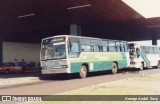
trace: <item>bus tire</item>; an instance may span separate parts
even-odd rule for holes
[[[112,66],[112,74],[116,74],[118,70],[118,67],[116,63],[113,63]]]
[[[82,79],[87,77],[87,73],[88,73],[87,69],[85,65],[82,65],[80,69],[80,70],[79,74]]]
[[[145,63],[141,62],[140,69],[140,71],[144,70],[144,64]]]

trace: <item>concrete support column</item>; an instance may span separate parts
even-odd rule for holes
[[[157,45],[157,34],[153,34],[152,37],[152,45]]]
[[[0,11],[2,15],[0,17],[0,24],[1,22],[0,27],[0,66],[2,66],[3,62],[3,43],[4,37],[3,37],[6,33],[6,26],[8,19],[10,16],[10,14],[13,14],[9,12],[11,12],[11,8],[13,3],[11,3],[15,1],[11,0],[5,0],[2,2],[0,2],[0,6],[2,6],[0,10]]]
[[[81,36],[81,26],[76,24],[72,24],[71,26],[70,24],[70,34],[72,35]]]
[[[0,34],[0,66],[2,66],[3,60],[3,36],[4,35]]]

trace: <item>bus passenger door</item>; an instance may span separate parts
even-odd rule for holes
[[[147,63],[145,60],[146,60],[139,47],[137,47],[135,51],[136,51],[136,61],[135,62],[137,63],[137,67],[141,68],[139,69],[142,70],[143,70],[144,66],[145,68]],[[143,65],[143,66],[142,67],[142,65]]]
[[[77,38],[69,38],[68,43],[68,54],[70,58],[75,58],[79,56],[80,52],[80,45],[79,47],[80,40]]]
[[[139,58],[140,56],[140,49],[138,48],[136,48],[136,57]]]

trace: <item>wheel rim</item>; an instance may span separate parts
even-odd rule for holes
[[[86,76],[86,68],[82,67],[81,70],[80,74],[82,78],[85,78]]]

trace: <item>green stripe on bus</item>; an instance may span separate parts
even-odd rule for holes
[[[118,63],[118,68],[123,68],[127,67],[127,61],[126,57],[127,58],[125,53],[106,53],[108,52],[104,53],[99,52],[95,53],[81,53],[80,58],[72,59],[71,57],[70,62],[70,72],[73,73],[79,72],[80,70],[81,65],[85,63],[88,64],[89,70],[92,71],[96,71],[111,70],[112,68],[112,63],[115,61],[119,62]],[[93,70],[91,70],[90,65],[91,64],[93,64]]]
[[[144,56],[147,62],[147,67],[151,66],[150,65],[150,61],[148,59],[146,53]]]
[[[79,60],[78,58],[76,59],[72,59],[69,61],[74,62],[84,62],[88,61],[86,62],[99,61],[111,61],[122,60],[126,60],[126,54],[124,53],[113,53],[115,54],[111,53],[95,53],[97,54],[91,53],[83,53],[81,54]]]
[[[79,72],[80,70],[81,65],[85,63],[88,64],[89,71],[92,72],[97,71],[112,70],[112,67],[113,61],[99,61],[95,62],[87,62],[81,63],[83,62],[76,63],[78,62],[74,63],[71,63],[70,66],[70,72],[73,73]],[[125,67],[127,67],[127,61],[125,60],[119,60],[118,63],[118,68],[121,69]],[[93,64],[93,70],[90,69],[90,63]]]
[[[146,54],[142,54],[142,58],[144,61],[146,65],[145,67],[149,67],[150,65],[150,63],[146,56]]]

